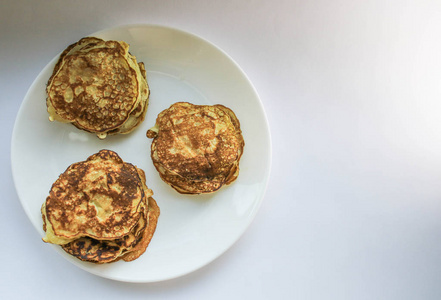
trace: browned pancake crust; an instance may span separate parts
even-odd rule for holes
[[[136,259],[144,253],[151,240],[156,229],[160,210],[155,200],[151,197],[152,191],[147,187],[145,174],[143,170],[123,161],[115,152],[108,150],[103,150],[91,156],[85,161],[71,165],[60,177],[51,190],[58,198],[53,201],[50,195],[42,208],[43,228],[45,232],[48,227],[47,221],[55,216],[64,215],[63,224],[56,223],[57,229],[65,223],[75,223],[84,221],[84,216],[76,214],[70,215],[66,210],[73,210],[78,214],[78,207],[87,207],[82,201],[70,202],[71,198],[77,198],[77,195],[58,193],[60,184],[65,187],[71,185],[80,188],[82,195],[94,190],[94,182],[89,182],[88,191],[81,189],[81,180],[88,177],[89,171],[100,174],[95,179],[100,182],[99,187],[108,186],[103,190],[107,191],[115,187],[121,197],[131,197],[131,192],[126,193],[125,186],[119,185],[128,181],[142,189],[142,197],[137,210],[132,216],[135,223],[134,227],[125,235],[97,239],[90,235],[81,236],[61,246],[67,253],[83,261],[101,264],[114,262],[120,260],[131,261]],[[122,181],[114,177],[113,168],[105,174],[107,181],[103,185],[101,172],[105,161],[115,164],[122,177],[126,177]],[[74,169],[75,181],[63,180],[63,177],[70,169]],[[96,231],[96,222],[87,222],[81,226],[91,226],[85,232]],[[120,211],[120,207],[116,205],[111,205],[103,208],[110,210]],[[92,169],[83,172],[77,171],[88,169],[82,165],[93,162]],[[125,207],[131,207],[132,202],[117,201]],[[112,224],[106,223],[110,230],[114,227],[122,227],[119,223]],[[54,204],[57,200],[59,205],[54,210]],[[122,170],[126,164],[128,172]],[[125,219],[129,219],[131,215],[127,215]],[[94,214],[90,214],[93,220]],[[49,208],[49,212],[45,211]]]
[[[143,213],[134,231],[130,233],[122,238],[113,240],[98,240],[88,237],[83,237],[75,240],[65,245],[61,247],[69,254],[81,260],[96,263],[107,263],[115,261],[123,255],[135,247],[143,235],[147,225],[147,220]]]
[[[110,135],[117,134],[127,134],[131,132],[141,124],[144,121],[148,106],[149,102],[150,88],[147,91],[147,99],[144,101],[140,101],[139,103],[133,110],[129,115],[128,121],[121,126],[115,129],[109,131],[106,133]],[[142,75],[145,80],[147,80],[146,76],[146,72],[144,63],[140,62],[138,64]],[[134,121],[129,120],[133,119]]]
[[[155,166],[163,180],[181,193],[188,194],[210,193],[216,191],[225,184],[229,184],[237,178],[239,170],[238,164],[243,152],[244,142],[240,127],[240,123],[232,110],[222,105],[195,105],[185,102],[178,102],[158,115],[155,127],[147,132],[147,137],[154,138],[151,148],[151,156]]]
[[[53,185],[49,195],[46,200],[46,221],[51,223],[54,232],[58,237],[75,238],[86,236],[99,240],[120,238],[128,234],[137,224],[142,212],[139,208],[145,200],[145,193],[136,167],[129,163],[124,162],[115,152],[108,150],[101,150],[100,152],[89,157],[86,161],[73,164],[62,174]]]
[[[147,82],[144,87],[140,87],[137,74],[141,74],[142,79],[146,81],[145,70],[143,63],[136,65],[139,69],[139,73],[127,62],[128,48],[123,47],[121,43],[116,41],[106,41],[92,37],[87,37],[69,46],[61,55],[48,82],[47,91],[47,102],[55,111],[60,120],[71,123],[80,129],[98,134],[99,138],[104,138],[106,134],[127,133],[133,130],[144,119],[149,92]],[[139,102],[140,88],[144,96]],[[122,126],[132,118],[129,126]]]
[[[88,237],[84,237],[62,246],[65,251],[71,255],[81,260],[99,264],[115,262],[121,259],[125,261],[132,261],[140,257],[146,250],[155,232],[158,220],[160,214],[160,210],[155,200],[151,196],[148,200],[148,213],[146,219],[143,215],[144,222],[139,222],[143,225],[142,229],[121,239],[100,241]]]

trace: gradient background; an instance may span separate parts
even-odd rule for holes
[[[225,1],[33,1],[11,0],[0,2],[0,124],[1,128],[0,183],[2,206],[0,210],[1,245],[0,266],[0,293],[3,299],[86,299],[336,299],[441,299],[441,1],[322,0]],[[15,118],[27,90],[41,70],[58,52],[81,37],[109,27],[134,23],[158,24],[179,28],[207,39],[225,51],[241,66],[255,86],[265,107],[270,125],[273,145],[273,165],[267,192],[259,213],[243,237],[223,255],[207,266],[185,277],[153,284],[127,284],[96,277],[75,267],[44,244],[24,213],[13,185],[10,162],[10,142]]]

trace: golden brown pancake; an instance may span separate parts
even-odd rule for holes
[[[155,126],[147,131],[147,136],[154,139],[151,146],[151,155],[154,165],[162,179],[180,193],[187,194],[197,194],[214,192],[224,185],[229,184],[237,178],[239,171],[239,161],[243,153],[244,143],[239,121],[232,110],[222,105],[195,105],[185,102],[177,102],[158,115]]]
[[[136,234],[130,234],[122,239],[110,240],[97,240],[87,237],[83,237],[61,247],[65,250],[65,251],[81,260],[96,263],[108,263],[117,261],[121,259],[125,261],[132,261],[138,258],[144,253],[154,234],[160,212],[159,208],[153,198],[148,198],[148,204],[149,208],[147,218],[142,217],[143,222],[139,226],[145,225],[140,232],[136,231]]]
[[[43,228],[47,235],[42,239],[47,242],[61,245],[66,252],[82,260],[97,263],[107,263],[126,257],[130,260],[137,258],[144,252],[155,230],[159,212],[156,202],[151,198],[152,192],[147,186],[144,171],[129,163],[123,161],[115,152],[108,150],[103,150],[91,156],[85,161],[72,164],[57,180],[52,186],[48,197],[42,207]]]
[[[43,214],[46,220],[46,234],[45,241],[60,244],[64,244],[85,235],[99,240],[120,238],[128,234],[137,224],[145,202],[145,198],[152,195],[146,195],[136,167],[129,163],[124,162],[114,151],[102,150],[100,152],[89,157],[86,161],[72,164],[56,181],[52,186],[50,193],[43,206]]]
[[[53,72],[47,84],[47,97],[46,102],[51,121],[56,120],[62,122],[71,123],[78,128],[90,132],[96,133],[99,138],[105,138],[108,134],[129,133],[141,123],[144,118],[148,103],[149,90],[146,78],[144,63],[137,63],[136,58],[129,53],[129,45],[121,41],[106,41],[93,37],[86,37],[66,48],[62,53],[54,68]]]
[[[121,238],[112,240],[99,240],[88,237],[83,237],[76,239],[69,243],[61,246],[65,251],[81,260],[98,263],[106,263],[115,261],[123,255],[132,250],[140,240],[147,225],[147,219],[143,213],[135,229],[127,235]]]
[[[140,257],[146,250],[155,232],[158,220],[160,213],[159,207],[154,199],[151,196],[148,200],[149,211],[148,212],[148,225],[145,229],[140,239],[137,243],[132,249],[132,250],[124,254],[121,258],[125,261],[132,261]]]

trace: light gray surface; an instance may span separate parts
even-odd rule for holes
[[[441,299],[441,255],[441,81],[441,3],[437,1],[259,1],[194,1],[181,1],[3,1],[0,5],[0,120],[2,139],[0,158],[2,201],[0,224],[3,231],[1,242],[0,292],[4,299],[106,298],[195,299]],[[10,162],[10,142],[14,121],[25,93],[42,68],[60,51],[79,38],[105,28],[132,23],[145,23],[171,26],[199,35],[223,49],[241,66],[255,86],[264,104],[271,128],[273,147],[272,175],[261,210],[245,235],[226,253],[203,269],[178,279],[152,284],[126,284],[100,278],[76,268],[43,243],[21,208],[12,180]]]

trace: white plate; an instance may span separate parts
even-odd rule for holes
[[[79,130],[71,125],[48,121],[45,100],[45,85],[52,71],[58,56],[53,59],[42,71],[31,86],[22,104],[16,120],[12,138],[11,159],[14,180],[19,198],[27,215],[42,237],[43,235],[40,207],[45,200],[52,184],[71,163],[84,160],[101,149],[113,149],[126,161],[133,163],[145,170],[148,185],[154,192],[154,196],[161,210],[156,232],[145,254],[133,262],[119,262],[103,265],[82,262],[68,255],[58,246],[47,244],[75,265],[93,274],[116,280],[132,282],[151,282],[171,279],[194,271],[215,259],[230,247],[244,232],[256,214],[264,195],[269,176],[271,156],[271,145],[268,125],[263,107],[255,90],[240,67],[226,54],[214,45],[192,34],[166,27],[146,25],[133,25],[104,30],[91,35],[105,39],[122,40],[130,44],[130,52],[146,65],[148,81],[151,89],[150,105],[145,120],[133,134],[122,136],[111,136],[101,141],[93,135]],[[244,153],[240,162],[240,175],[235,182],[210,195],[188,196],[178,194],[160,179],[150,159],[151,140],[145,137],[146,130],[154,125],[157,114],[177,101],[186,101],[196,104],[222,104],[231,108],[239,118],[245,141]]]

